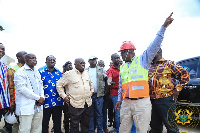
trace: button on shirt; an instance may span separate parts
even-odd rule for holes
[[[23,67],[17,70],[14,75],[14,81],[16,92],[16,102],[15,100],[16,106],[16,115],[31,115],[35,113],[33,112],[40,112],[42,109],[43,111],[43,106],[38,106],[34,103],[40,99],[40,97],[44,97],[43,87],[42,85],[41,76],[39,72],[34,68],[33,70],[27,65],[25,64]]]
[[[56,82],[62,77],[62,73],[56,68],[51,72],[47,69],[47,66],[43,66],[45,67],[40,68],[39,71],[41,75],[41,78],[43,82],[44,96],[45,97],[44,108],[49,108],[57,106],[62,106],[64,105],[64,101],[59,95],[56,89]]]
[[[68,95],[69,95],[70,99],[70,104],[75,108],[84,108],[85,103],[87,103],[90,107],[92,103],[91,95],[94,91],[93,85],[91,80],[89,76],[89,74],[87,70],[84,70],[81,74],[77,69],[73,69],[73,70],[68,71],[63,74],[63,78],[62,76],[58,82],[57,81],[56,88],[59,94],[63,99]],[[65,94],[63,87],[65,87],[67,92],[69,93]]]

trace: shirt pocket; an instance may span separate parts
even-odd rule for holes
[[[80,88],[80,81],[78,80],[73,80],[71,81],[72,85],[71,83],[72,87],[73,88],[77,89]]]
[[[90,90],[90,80],[91,79],[87,78],[83,80],[84,82],[84,86],[89,92]]]

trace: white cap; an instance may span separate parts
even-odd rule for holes
[[[88,59],[88,61],[92,59],[99,59],[95,56],[90,56]]]

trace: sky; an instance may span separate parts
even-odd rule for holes
[[[111,60],[111,54],[116,53],[120,54],[118,51],[123,41],[132,41],[136,48],[136,55],[142,54],[143,52],[153,40],[167,17],[173,12],[174,21],[166,30],[164,39],[162,43],[163,57],[166,59],[177,61],[188,58],[199,56],[200,50],[200,0],[117,0],[37,0],[0,0],[0,25],[4,27],[5,31],[0,31],[0,42],[4,44],[6,49],[6,54],[18,61],[15,56],[18,51],[26,51],[29,53],[34,53],[37,57],[38,62],[37,67],[42,67],[45,63],[46,56],[50,55],[54,55],[57,60],[56,67],[62,70],[62,65],[68,60],[74,63],[74,59],[80,57],[84,59],[86,63],[86,68],[88,65],[88,58],[93,55],[104,61],[107,69]]]

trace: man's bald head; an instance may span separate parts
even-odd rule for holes
[[[28,53],[25,51],[19,51],[16,55],[17,58],[19,63],[25,64],[25,55]]]
[[[85,61],[81,58],[76,58],[74,62],[74,65],[77,70],[81,72],[83,72],[85,68]]]
[[[35,54],[29,53],[25,55],[25,62],[31,69],[35,68],[33,67],[36,66],[37,62],[37,58],[36,58]]]

